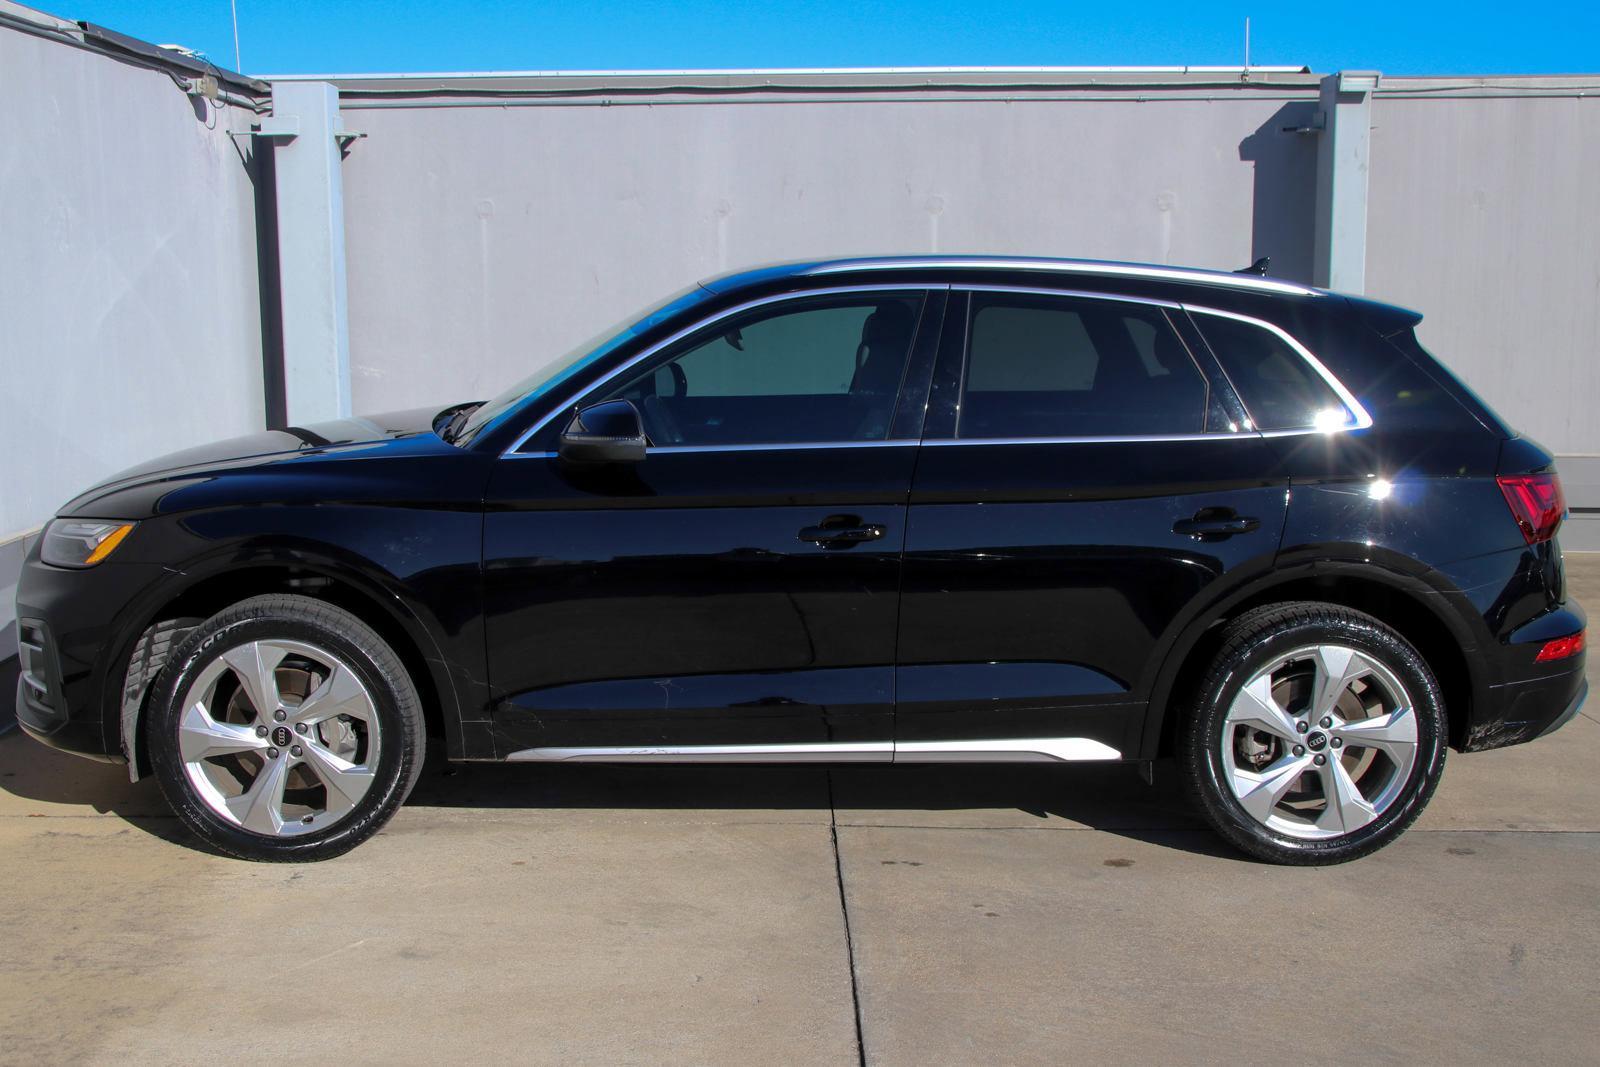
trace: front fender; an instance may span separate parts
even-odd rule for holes
[[[431,512],[424,523],[417,511],[367,508],[358,521],[330,514],[339,508],[317,508],[316,525],[345,532],[342,545],[281,529],[297,523],[292,508],[263,508],[154,520],[169,529],[145,532],[147,554],[155,537],[184,547],[170,555],[185,562],[160,566],[158,577],[127,602],[112,627],[115,639],[102,657],[101,701],[109,751],[120,747],[129,756],[130,774],[138,775],[137,738],[145,691],[167,654],[191,627],[226,603],[271,590],[331,583],[344,597],[381,614],[381,621],[403,634],[422,660],[437,698],[449,754],[455,758],[486,755],[470,736],[471,709],[485,706],[479,575],[480,513],[452,512],[453,536],[440,537],[440,514]],[[406,546],[408,519],[412,526],[426,526],[431,547],[426,562],[417,559],[416,545]],[[381,527],[388,551],[371,551],[373,538],[356,534]],[[251,518],[248,533],[239,522],[239,516]],[[351,545],[365,542],[370,551],[358,551]]]

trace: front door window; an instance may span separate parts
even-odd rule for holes
[[[872,293],[802,298],[721,320],[605,397],[631,400],[640,411],[651,442],[655,447],[858,442],[886,440],[923,300],[920,294]]]

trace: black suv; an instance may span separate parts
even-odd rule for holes
[[[1361,856],[1395,838],[1420,812],[1441,776],[1446,748],[1485,749],[1533,739],[1571,719],[1584,697],[1584,613],[1567,599],[1556,532],[1566,510],[1550,454],[1507,427],[1417,343],[1415,312],[1252,275],[1058,260],[938,258],[818,262],[752,271],[699,284],[487,403],[274,431],[173,455],[131,470],[72,500],[42,534],[17,588],[22,660],[18,718],[36,739],[155,774],[178,815],[208,843],[239,856],[280,861],[335,856],[376,832],[408,795],[430,738],[453,760],[758,762],[1147,761],[1173,755],[1208,820],[1238,848],[1280,863],[1327,863]]]

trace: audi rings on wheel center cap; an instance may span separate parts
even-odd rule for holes
[[[1306,744],[1309,749],[1315,752],[1320,751],[1325,748],[1328,742],[1328,736],[1319,730],[1310,734],[1306,739]]]
[[[281,748],[288,747],[293,739],[293,735],[289,728],[281,725],[273,729],[271,733],[271,737],[273,744]]]

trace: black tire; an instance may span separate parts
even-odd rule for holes
[[[1291,602],[1252,610],[1224,627],[1215,659],[1195,694],[1193,705],[1179,723],[1176,754],[1192,801],[1221,836],[1247,854],[1279,864],[1320,865],[1339,863],[1366,856],[1394,840],[1419,816],[1441,778],[1447,750],[1447,719],[1437,680],[1421,655],[1395,631],[1371,616],[1355,610],[1321,602]],[[1314,645],[1342,645],[1378,661],[1404,685],[1417,721],[1416,759],[1393,801],[1367,825],[1336,837],[1310,840],[1277,831],[1248,812],[1227,785],[1222,745],[1226,715],[1242,688],[1260,671],[1296,650]]]
[[[424,719],[415,686],[396,654],[375,631],[350,612],[332,604],[302,596],[274,594],[251,598],[226,608],[197,627],[177,649],[154,683],[145,718],[145,736],[156,776],[171,807],[183,823],[210,846],[240,859],[275,862],[317,861],[342,855],[379,831],[405,801],[420,775],[425,747]],[[182,697],[202,671],[228,651],[257,640],[297,641],[332,653],[357,676],[371,698],[380,726],[371,782],[362,798],[325,829],[281,838],[254,832],[219,815],[202,799],[186,773],[179,742]]]

